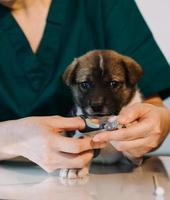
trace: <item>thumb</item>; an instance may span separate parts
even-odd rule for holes
[[[130,106],[125,107],[122,109],[117,117],[118,122],[122,124],[126,124],[131,123],[137,120],[143,116],[147,111],[148,113],[148,107],[143,103],[136,103]]]

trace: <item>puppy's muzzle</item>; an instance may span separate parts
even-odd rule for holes
[[[91,107],[93,111],[94,112],[101,113],[103,109],[103,106],[99,104],[94,104],[92,105],[91,106]]]
[[[103,110],[104,100],[101,98],[99,98],[95,100],[91,100],[89,103],[90,106],[94,113],[95,112],[101,113]]]

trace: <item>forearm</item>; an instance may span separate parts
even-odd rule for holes
[[[12,121],[0,122],[0,160],[4,160],[13,158],[17,156],[18,155],[14,154],[14,151],[13,151],[15,147],[16,142],[14,141],[16,141],[14,131],[14,125],[15,121],[14,121],[10,120]]]

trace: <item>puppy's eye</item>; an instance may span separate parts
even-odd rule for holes
[[[119,82],[114,80],[115,81],[110,81],[109,86],[110,84],[111,89],[112,87],[113,89],[118,87],[119,86]]]
[[[93,85],[89,82],[81,82],[80,84],[79,82],[79,86],[84,90],[87,90],[91,88],[92,86]]]

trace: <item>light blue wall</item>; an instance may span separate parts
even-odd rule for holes
[[[164,104],[170,109],[170,98],[169,96],[166,100],[165,98]]]

